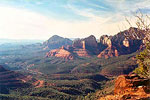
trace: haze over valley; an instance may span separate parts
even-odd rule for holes
[[[150,25],[149,9],[150,1],[148,0],[75,0],[77,1],[70,0],[0,0],[0,77],[0,100],[149,100],[150,98],[150,46],[149,39],[150,33],[149,31]]]

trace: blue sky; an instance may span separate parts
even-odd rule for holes
[[[132,19],[132,17],[133,13],[138,11],[138,9],[144,13],[149,14],[150,12],[150,0],[0,0],[0,23],[1,21],[0,30],[0,38],[23,39],[47,39],[51,36],[55,34],[65,37],[74,38],[72,37],[77,37],[81,38],[86,37],[92,34],[96,36],[98,38],[102,35],[104,34],[113,35],[120,31],[118,30],[121,29],[125,29],[126,24],[124,18],[126,17],[130,19]]]

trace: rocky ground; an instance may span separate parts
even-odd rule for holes
[[[112,95],[108,95],[104,97],[102,97],[98,100],[149,100],[150,98],[150,80],[139,76],[133,73],[132,74],[126,75],[121,75],[116,79],[115,83],[114,94]]]

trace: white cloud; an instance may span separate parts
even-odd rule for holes
[[[61,36],[73,38],[73,37],[77,37],[81,38],[86,37],[92,34],[96,36],[98,38],[103,34],[107,34],[105,33],[111,34],[115,34],[119,31],[118,24],[121,28],[122,26],[123,21],[124,23],[124,19],[120,21],[112,23],[107,23],[110,19],[111,21],[112,16],[105,18],[100,17],[87,12],[80,12],[79,11],[80,15],[85,16],[91,18],[87,21],[69,21],[61,20],[53,18],[47,17],[38,13],[33,12],[23,9],[18,9],[10,7],[0,7],[0,38],[22,39],[47,39],[51,36],[56,34]],[[120,17],[124,18],[125,17],[119,16],[115,16],[120,18]]]

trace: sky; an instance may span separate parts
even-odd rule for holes
[[[149,14],[150,12],[150,0],[0,0],[0,38],[15,39],[30,39],[45,40],[52,36],[53,35],[57,35],[68,38],[83,38],[92,35],[96,36],[97,40],[101,35],[107,34],[108,35],[112,35],[117,34],[120,30],[124,30],[128,28],[129,26],[125,20],[125,18],[127,18],[132,21],[133,17],[133,13],[134,13],[140,10],[143,13]]]

